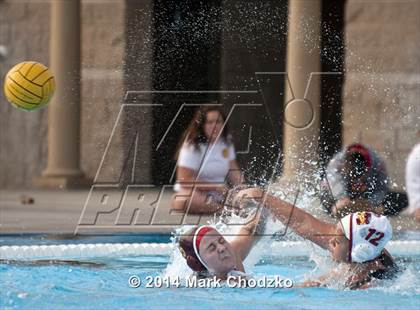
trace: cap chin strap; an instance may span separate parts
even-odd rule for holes
[[[197,242],[198,240],[200,244],[201,243],[201,239],[207,232],[211,230],[215,230],[213,227],[209,226],[200,226],[196,231],[193,237],[193,248],[196,255],[199,260],[205,268],[209,271],[211,271],[208,265],[204,262],[199,253],[199,248],[198,250],[199,244],[197,244]],[[205,229],[205,231],[202,230]]]
[[[353,214],[351,214],[350,217],[350,221],[349,226],[350,224],[349,231],[349,236],[345,236],[349,239],[349,262],[352,262],[353,242]]]

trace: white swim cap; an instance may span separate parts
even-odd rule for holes
[[[356,212],[348,215],[341,219],[342,227],[345,235],[350,241],[351,246],[349,256],[349,261],[361,263],[374,259],[380,255],[386,244],[392,237],[392,227],[387,217],[370,212]]]

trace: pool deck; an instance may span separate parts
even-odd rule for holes
[[[185,216],[179,213],[171,213],[169,208],[172,195],[172,191],[161,194],[159,190],[151,188],[142,190],[142,195],[138,194],[123,196],[123,191],[113,190],[96,194],[87,190],[0,190],[0,233],[5,234],[36,233],[43,233],[63,235],[72,235],[76,232],[80,234],[97,234],[121,232],[146,233],[157,233],[168,234],[177,226],[183,224],[192,224],[205,223],[214,216]],[[394,228],[398,226],[402,230],[420,230],[420,224],[409,217],[403,216],[390,218]],[[78,225],[83,211],[82,225]],[[98,211],[102,212],[98,217]]]
[[[122,199],[125,191],[106,188],[97,193],[86,190],[41,190],[37,189],[23,190],[0,190],[0,234],[40,233],[57,234],[63,235],[76,233],[96,234],[122,232],[147,233],[160,233],[167,234],[171,232],[175,226],[180,225],[183,219],[185,224],[192,224],[205,223],[214,216],[190,216],[186,217],[181,213],[172,213],[169,207],[173,192],[171,190],[162,194],[156,189],[141,189],[141,198],[134,199],[128,195]],[[78,225],[83,211],[84,211],[82,225]],[[95,220],[96,211],[102,212]],[[134,213],[137,208],[146,211]],[[116,223],[117,215],[120,215],[120,220]],[[158,198],[158,203],[154,203]],[[136,218],[132,216],[138,214]]]

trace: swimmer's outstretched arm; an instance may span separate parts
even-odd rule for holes
[[[235,239],[231,243],[232,246],[236,251],[239,255],[240,259],[243,261],[247,256],[251,250],[254,243],[258,241],[263,233],[268,216],[267,212],[261,210],[255,214],[253,219],[247,224],[241,227]]]
[[[266,208],[270,209],[273,215],[289,228],[304,238],[313,242],[325,249],[330,250],[330,240],[337,235],[337,230],[336,225],[325,222],[319,220],[310,214],[295,206],[274,196],[268,194],[257,188],[251,188],[239,192],[236,197],[240,200],[243,199],[254,199],[263,203]]]
[[[371,261],[365,262],[361,264],[359,263],[353,263],[349,265],[350,276],[347,279],[345,283],[345,287],[354,290],[367,289],[373,287],[378,284],[377,280],[371,275],[379,270],[384,270],[387,268],[383,264],[380,259],[376,259]],[[342,269],[336,269],[316,279],[309,280],[302,283],[297,286],[302,288],[306,287],[310,287],[325,286],[326,280],[332,276],[334,277],[339,276],[343,277],[343,273]],[[388,260],[393,260],[392,258],[387,250],[383,250],[382,255],[386,256]]]
[[[372,286],[371,280],[369,276],[362,270],[354,270],[353,275],[348,278],[344,286],[351,289],[366,289]],[[300,288],[316,287],[320,287],[327,286],[326,283],[330,277],[335,277],[342,276],[342,269],[337,269],[332,271],[331,271],[326,274],[315,279],[308,280],[295,286],[295,287]]]
[[[375,286],[376,282],[370,275],[371,270],[376,268],[370,264],[366,264],[366,263],[359,266],[354,266],[352,271],[352,275],[346,280],[345,287],[354,290],[367,289]],[[302,283],[295,286],[295,287],[300,288],[317,287],[326,286],[326,282],[329,278],[334,277],[340,276],[340,269],[337,269],[315,279],[308,280]]]

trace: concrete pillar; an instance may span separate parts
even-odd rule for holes
[[[286,92],[284,110],[284,138],[283,142],[284,156],[284,167],[282,179],[303,185],[312,183],[319,157],[318,150],[318,143],[320,132],[320,74],[310,75],[312,73],[321,71],[320,54],[320,48],[321,0],[289,0],[289,9],[288,41],[287,48],[287,70],[290,85],[286,85]],[[309,78],[310,83],[308,88]]]
[[[80,149],[79,145],[80,141],[80,0],[57,0],[51,2],[50,47],[50,66],[56,80],[56,90],[53,98],[48,107],[48,156],[47,167],[40,178],[35,180],[35,184],[42,187],[70,187],[80,185],[86,182],[80,169]]]

